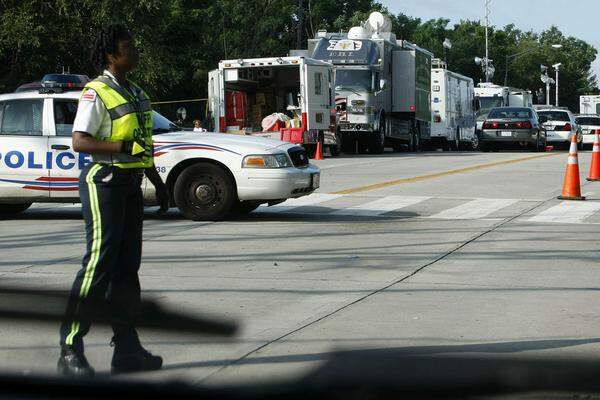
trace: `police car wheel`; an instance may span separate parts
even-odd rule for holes
[[[0,204],[0,216],[10,216],[21,213],[28,209],[32,204],[33,203],[25,203],[21,204]]]
[[[207,220],[211,221],[224,219],[231,211],[235,201],[235,186],[230,177],[221,167],[207,163],[198,163],[187,168],[180,174],[175,183],[174,188],[174,193],[175,203],[185,217],[194,221]]]

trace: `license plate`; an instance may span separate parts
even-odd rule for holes
[[[320,174],[318,173],[314,173],[316,174],[312,174],[311,178],[312,182],[312,188],[314,189],[318,189],[320,186]]]
[[[508,131],[502,131],[501,134],[502,137],[512,137],[512,132]]]

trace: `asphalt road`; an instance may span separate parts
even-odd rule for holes
[[[590,153],[580,155],[583,190],[588,196],[587,202],[563,202],[558,200],[567,159],[566,153],[433,153],[344,157],[317,162],[323,170],[321,190],[309,197],[270,208],[263,207],[239,220],[214,223],[195,223],[183,219],[173,210],[166,219],[158,220],[148,209],[141,276],[144,294],[178,310],[236,319],[243,329],[234,340],[144,331],[141,338],[150,350],[165,357],[165,369],[140,377],[150,379],[179,377],[208,384],[292,377],[312,369],[337,349],[393,349],[410,354],[466,354],[520,357],[600,357],[600,273],[597,260],[600,229],[600,183],[585,182]],[[18,218],[0,221],[0,282],[5,285],[44,289],[68,289],[78,268],[84,247],[82,222],[77,206],[37,205]],[[57,356],[57,325],[4,322],[0,325],[0,367],[6,370],[54,373]],[[86,337],[86,355],[99,372],[108,372],[110,360],[110,330],[99,326]]]

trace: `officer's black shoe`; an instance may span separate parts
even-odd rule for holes
[[[58,373],[63,375],[84,378],[93,376],[95,371],[89,364],[85,356],[76,351],[72,348],[68,346],[63,346],[61,349],[61,353],[57,365]]]
[[[139,343],[127,347],[120,345],[118,341],[113,338],[113,342],[115,346],[111,364],[111,370],[112,374],[129,373],[147,371],[152,371],[161,369],[163,362],[162,357],[153,355],[142,347]]]

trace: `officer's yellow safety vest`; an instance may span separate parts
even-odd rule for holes
[[[141,88],[130,82],[130,86],[136,93],[130,93],[106,76],[101,76],[86,84],[82,94],[89,88],[95,91],[106,107],[111,120],[111,132],[109,136],[98,139],[112,141],[130,141],[135,139],[141,144],[139,139],[142,138],[143,144],[147,147],[152,147],[152,110],[149,98]],[[140,157],[123,154],[115,154],[104,157],[93,155],[94,161],[105,162],[121,168],[148,168],[153,166],[153,157],[149,157],[142,154]]]

